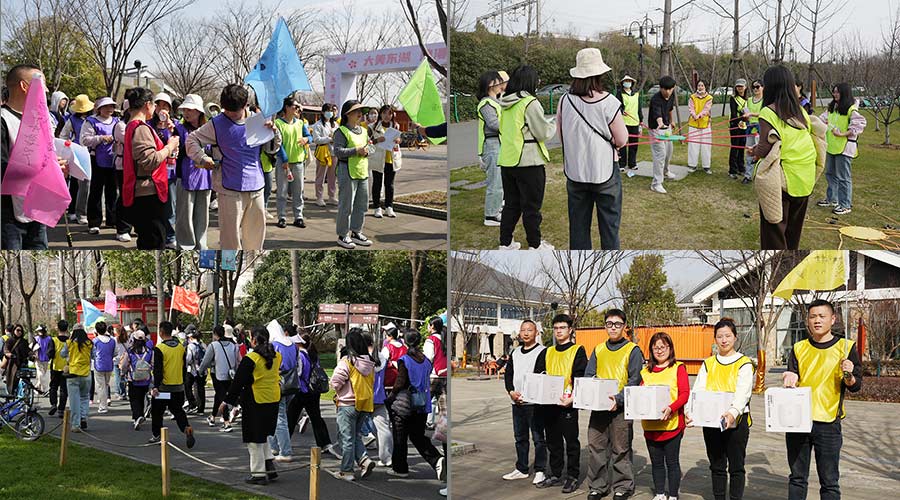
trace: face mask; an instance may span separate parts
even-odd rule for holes
[[[632,87],[632,83],[630,82],[624,82],[623,84],[623,88],[628,89],[630,89]]]
[[[324,117],[329,120],[333,118],[334,115],[333,112],[329,111],[325,112],[324,113]]]

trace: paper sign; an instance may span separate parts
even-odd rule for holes
[[[170,400],[171,398],[171,393],[165,392],[160,392],[155,398],[155,399],[162,400]]]
[[[581,409],[585,409],[599,411],[611,411],[614,401],[609,398],[614,397],[618,392],[618,386],[619,382],[617,380],[582,377],[574,379],[573,398],[573,407]]]
[[[91,163],[89,150],[84,146],[68,140],[56,138],[54,141],[54,148],[57,154],[67,161],[70,177],[80,180],[91,180]]]
[[[693,421],[692,426],[701,427],[720,428],[721,417],[731,406],[734,397],[734,393],[726,392],[702,391],[692,391],[690,397],[687,410]]]
[[[257,113],[245,119],[245,130],[247,145],[251,147],[259,146],[268,142],[274,138],[274,130],[265,126],[267,120],[266,116],[261,113]]]
[[[806,433],[811,432],[812,426],[811,403],[811,389],[807,387],[797,388],[770,388],[765,391],[766,432],[789,432]]]
[[[384,130],[384,142],[377,143],[377,147],[383,150],[387,151],[391,151],[395,145],[395,140],[403,133],[399,130],[392,127]]]
[[[527,402],[531,403],[549,405],[558,405],[563,394],[564,390],[565,378],[560,376],[553,376],[542,374],[533,374],[526,374],[525,381],[525,389],[522,394],[522,398]]]
[[[672,402],[670,394],[670,388],[665,385],[652,385],[648,386],[629,386],[624,388],[625,410],[625,420],[661,420],[662,414],[665,408]]]

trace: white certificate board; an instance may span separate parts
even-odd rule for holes
[[[558,405],[564,392],[565,378],[560,376],[554,376],[543,374],[536,374],[532,373],[526,375],[524,390],[522,394],[523,399],[529,403],[548,405]]]
[[[624,388],[625,410],[625,420],[661,420],[663,411],[672,401],[670,395],[670,388],[665,385],[647,385],[643,386],[628,386]]]
[[[394,140],[401,135],[401,131],[395,128],[391,127],[384,130],[384,141],[377,143],[377,147],[381,149],[386,151],[390,151],[394,148],[395,144]]]
[[[806,433],[811,432],[812,426],[811,403],[811,389],[807,387],[797,388],[770,388],[765,391],[766,432],[789,432]]]
[[[721,417],[730,408],[734,398],[734,393],[726,392],[702,391],[692,391],[688,405],[688,412],[691,417],[693,426],[702,427],[721,428]]]
[[[618,381],[610,379],[603,379],[583,377],[574,378],[573,397],[573,408],[601,411],[608,411],[612,409],[613,401],[609,398],[615,396],[618,392]]]
[[[267,119],[262,113],[257,113],[252,115],[245,120],[245,132],[247,145],[251,147],[259,146],[268,142],[274,138],[274,130],[265,126]]]

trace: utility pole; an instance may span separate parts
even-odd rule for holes
[[[663,37],[662,44],[660,48],[660,77],[668,75],[671,73],[670,65],[671,61],[670,50],[671,52],[671,32],[672,24],[671,20],[672,14],[672,0],[665,0],[664,9],[663,32]]]
[[[290,250],[292,286],[292,321],[294,325],[302,326],[301,315],[301,295],[300,278],[298,256],[298,252],[295,248]]]
[[[157,330],[159,325],[164,319],[165,309],[164,304],[163,274],[161,256],[162,258],[161,251],[157,250],[154,252],[155,264],[155,277],[157,292]]]
[[[500,20],[500,34],[505,37],[505,21],[507,13],[512,14],[516,17],[523,12],[529,16],[528,29],[530,33],[530,16],[532,7],[536,9],[537,29],[535,30],[538,35],[540,34],[540,0],[524,0],[511,4],[507,4],[507,0],[499,0],[499,8],[476,18],[476,24],[497,18]]]

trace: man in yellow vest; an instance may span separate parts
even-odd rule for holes
[[[545,429],[546,442],[549,454],[550,477],[536,486],[540,488],[547,488],[562,485],[562,493],[567,494],[576,490],[580,471],[580,450],[578,416],[578,410],[572,407],[573,378],[583,377],[587,364],[587,357],[583,347],[574,343],[573,319],[568,314],[558,314],[552,320],[553,332],[556,345],[541,352],[535,362],[534,373],[545,373],[549,375],[565,377],[565,390],[559,404],[553,405],[540,405],[539,410]]]
[[[159,324],[158,331],[159,343],[153,348],[153,383],[151,393],[153,399],[151,403],[152,436],[148,443],[157,443],[160,439],[160,433],[164,411],[168,409],[173,415],[180,430],[186,434],[186,446],[191,449],[195,443],[195,439],[192,428],[189,423],[183,407],[185,401],[184,384],[186,377],[186,347],[176,339],[171,336],[175,326],[170,322],[164,321]]]
[[[810,338],[795,343],[788,357],[787,370],[783,375],[784,387],[810,387],[812,392],[812,415],[813,425],[810,433],[786,433],[785,437],[790,471],[788,500],[805,500],[807,496],[808,479],[811,453],[814,448],[820,487],[820,499],[825,500],[837,500],[841,498],[839,479],[839,465],[842,442],[841,422],[845,416],[843,404],[845,391],[858,392],[862,385],[861,362],[854,343],[845,337],[835,336],[831,330],[836,320],[833,304],[825,300],[812,301],[808,308],[807,326]]]
[[[628,144],[619,150],[620,157],[619,162],[620,171],[624,171],[626,167],[632,170],[637,170],[636,162],[638,146],[636,143],[638,142],[642,124],[644,118],[640,102],[640,90],[635,88],[636,80],[627,75],[621,80],[622,86],[616,96],[622,104],[621,108],[626,127],[629,135],[628,140]]]
[[[624,311],[613,308],[605,313],[605,325],[609,339],[595,348],[588,361],[584,376],[618,380],[619,392],[614,396],[612,409],[608,411],[591,411],[588,432],[589,465],[586,479],[590,487],[589,500],[599,500],[613,491],[613,500],[623,500],[634,493],[634,478],[632,456],[633,422],[624,418],[624,386],[640,386],[644,360],[640,348],[625,337],[626,315]]]
[[[58,321],[57,326],[58,333],[57,337],[53,338],[55,354],[51,364],[50,390],[49,395],[51,408],[47,415],[53,415],[58,413],[60,418],[62,418],[68,397],[68,393],[66,381],[63,375],[63,371],[66,364],[66,359],[62,357],[62,350],[69,337],[68,331],[69,325],[65,319]]]

